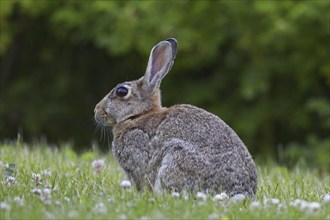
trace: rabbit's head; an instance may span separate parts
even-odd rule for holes
[[[137,80],[126,82],[119,84],[106,95],[96,106],[94,111],[95,113],[95,120],[103,126],[112,126],[127,119],[136,117],[151,111],[155,111],[161,107],[160,88],[159,90],[160,83],[163,78],[170,70],[174,62],[175,56],[176,56],[177,42],[173,37],[165,41],[162,41],[155,45],[151,51],[145,75]]]

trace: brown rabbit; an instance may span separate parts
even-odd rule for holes
[[[145,76],[137,80],[122,83],[118,85],[95,106],[95,120],[103,126],[112,126],[114,138],[112,146],[113,153],[128,176],[140,191],[145,185],[157,192],[161,192],[165,189],[177,190],[204,191],[216,193],[225,192],[231,196],[238,194],[243,194],[250,198],[254,197],[257,189],[257,176],[255,164],[246,147],[234,131],[223,121],[215,115],[197,107],[185,104],[177,105],[167,108],[161,106],[160,84],[165,75],[170,71],[175,59],[177,47],[177,41],[171,38],[156,45],[151,51]]]

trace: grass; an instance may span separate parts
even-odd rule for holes
[[[7,145],[1,144],[0,149],[1,156],[0,169],[1,182],[0,186],[1,204],[0,215],[1,219],[133,219],[221,219],[225,220],[230,219],[330,219],[330,202],[323,202],[321,196],[330,192],[330,180],[329,173],[320,174],[315,170],[310,170],[297,167],[291,170],[275,165],[259,166],[259,188],[254,202],[246,200],[237,203],[228,201],[214,201],[212,197],[198,198],[194,195],[174,197],[170,192],[160,196],[154,195],[149,192],[138,192],[133,188],[123,188],[120,183],[123,178],[123,173],[116,162],[110,154],[102,154],[94,150],[78,156],[75,152],[68,147],[61,148],[61,150],[41,145],[27,147],[20,144]],[[104,159],[105,166],[98,169],[92,166],[92,161]],[[308,202],[296,201],[296,205],[292,204],[297,198]],[[313,206],[309,207],[310,202],[315,202]]]

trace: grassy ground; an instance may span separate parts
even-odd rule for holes
[[[179,195],[168,193],[162,196],[156,196],[149,192],[138,193],[133,187],[122,187],[123,174],[110,154],[105,155],[92,151],[79,156],[67,147],[59,150],[40,145],[28,148],[20,145],[0,145],[1,156],[0,169],[1,182],[0,187],[1,204],[0,215],[1,219],[63,219],[67,218],[76,219],[94,219],[98,218],[107,219],[162,219],[166,218],[187,219],[320,219],[330,219],[330,201],[326,202],[328,196],[321,197],[330,192],[330,179],[329,174],[320,175],[314,170],[296,168],[290,171],[283,167],[273,165],[259,166],[259,189],[254,201],[238,201],[216,199],[200,194],[196,196]],[[97,162],[92,161],[105,160]]]

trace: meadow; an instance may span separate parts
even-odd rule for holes
[[[30,146],[21,143],[0,145],[0,174],[1,178],[0,191],[0,215],[1,219],[220,219],[224,220],[233,219],[330,219],[330,177],[328,172],[320,172],[302,165],[289,169],[271,162],[262,165],[258,163],[259,185],[255,200],[251,201],[238,196],[231,200],[224,193],[212,196],[200,192],[196,194],[169,192],[160,195],[156,195],[150,192],[138,192],[128,181],[124,181],[124,174],[110,153],[102,153],[94,149],[79,155],[68,146],[63,146],[59,148],[49,146],[45,144],[37,144]]]

